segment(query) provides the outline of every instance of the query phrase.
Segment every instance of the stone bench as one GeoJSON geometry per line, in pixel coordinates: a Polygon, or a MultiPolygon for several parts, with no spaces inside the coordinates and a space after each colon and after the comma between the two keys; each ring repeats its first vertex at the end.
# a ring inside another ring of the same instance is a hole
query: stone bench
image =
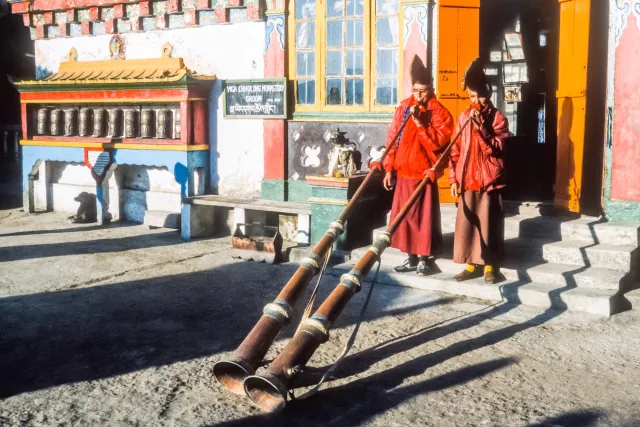
{"type": "Polygon", "coordinates": [[[261,199],[251,199],[212,195],[188,197],[183,200],[181,219],[181,239],[188,241],[192,238],[210,236],[214,234],[214,228],[215,220],[212,208],[227,208],[233,210],[233,223],[231,231],[233,233],[237,224],[246,223],[247,211],[264,212],[271,212],[280,214],[297,215],[297,243],[306,244],[310,243],[310,223],[311,207],[309,203],[277,201],[261,199]]]}

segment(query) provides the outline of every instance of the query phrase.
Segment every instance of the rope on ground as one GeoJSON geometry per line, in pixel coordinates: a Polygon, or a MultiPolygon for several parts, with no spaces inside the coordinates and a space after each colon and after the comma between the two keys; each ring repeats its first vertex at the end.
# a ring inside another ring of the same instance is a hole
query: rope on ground
{"type": "Polygon", "coordinates": [[[380,268],[380,258],[377,261],[377,268],[368,293],[358,319],[349,339],[348,340],[339,358],[326,370],[318,384],[310,390],[302,395],[296,398],[292,389],[289,392],[289,396],[291,400],[301,400],[306,399],[316,394],[324,383],[337,368],[352,348],[356,338],[367,308],[370,302],[373,290],[376,284],[378,275],[380,268]]]}

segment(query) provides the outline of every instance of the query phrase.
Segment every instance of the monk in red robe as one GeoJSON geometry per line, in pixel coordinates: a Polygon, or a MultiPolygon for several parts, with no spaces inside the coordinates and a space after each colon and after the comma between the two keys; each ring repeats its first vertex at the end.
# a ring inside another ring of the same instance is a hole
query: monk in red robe
{"type": "Polygon", "coordinates": [[[476,59],[465,72],[464,87],[468,92],[472,105],[459,116],[458,127],[471,117],[472,125],[468,126],[452,147],[449,168],[449,177],[452,195],[459,198],[454,241],[454,262],[468,265],[465,270],[453,277],[457,282],[484,275],[485,283],[494,284],[498,281],[498,267],[503,258],[504,234],[504,216],[501,192],[505,185],[504,160],[504,143],[509,134],[507,118],[495,108],[490,100],[492,89],[486,77],[480,60],[476,59]]]}
{"type": "Polygon", "coordinates": [[[394,268],[396,272],[406,272],[415,271],[419,275],[425,275],[438,271],[433,261],[442,249],[442,237],[437,179],[442,173],[442,169],[436,172],[433,168],[441,152],[450,140],[454,126],[451,113],[435,98],[431,74],[419,57],[415,56],[411,65],[412,95],[403,101],[397,109],[387,137],[388,146],[406,119],[411,116],[401,135],[389,149],[383,165],[386,172],[383,183],[385,189],[389,191],[393,189],[395,180],[395,190],[391,214],[391,219],[395,218],[425,176],[429,176],[430,181],[425,190],[392,237],[392,246],[408,254],[407,260],[401,265],[394,268]]]}

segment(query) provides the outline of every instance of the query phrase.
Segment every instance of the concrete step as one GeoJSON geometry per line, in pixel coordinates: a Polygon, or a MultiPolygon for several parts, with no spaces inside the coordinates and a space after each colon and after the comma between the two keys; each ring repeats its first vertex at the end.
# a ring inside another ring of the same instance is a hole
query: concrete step
{"type": "MultiPolygon", "coordinates": [[[[599,218],[589,217],[577,218],[559,215],[553,216],[510,215],[505,216],[505,239],[518,238],[546,238],[551,241],[568,240],[575,240],[587,242],[593,244],[608,244],[630,246],[640,246],[640,225],[632,223],[604,222],[599,218]]],[[[454,205],[441,205],[441,221],[443,233],[454,233],[457,210],[454,205]]]]}
{"type": "MultiPolygon", "coordinates": [[[[618,295],[616,290],[585,288],[571,288],[564,286],[545,283],[527,282],[516,279],[508,279],[496,285],[485,284],[482,278],[459,282],[452,280],[450,272],[444,272],[425,277],[421,277],[414,274],[403,274],[395,273],[392,268],[382,265],[378,279],[379,283],[390,285],[404,286],[490,300],[506,300],[513,303],[545,308],[550,308],[562,310],[582,311],[605,316],[610,316],[624,309],[623,299],[618,295]]],[[[327,270],[329,274],[338,277],[347,272],[353,267],[353,263],[344,263],[327,270]]],[[[367,280],[370,281],[375,273],[371,272],[367,280]]]]}
{"type": "MultiPolygon", "coordinates": [[[[530,261],[522,262],[517,258],[508,257],[500,271],[508,280],[523,280],[529,282],[537,282],[563,286],[597,289],[605,289],[618,290],[625,273],[604,268],[584,267],[563,264],[549,263],[542,262],[535,265],[530,265],[530,261]]],[[[382,255],[382,265],[391,269],[395,266],[399,265],[407,258],[405,254],[394,248],[389,248],[382,255]]],[[[461,271],[465,267],[455,263],[450,259],[438,259],[436,263],[441,271],[452,276],[461,271]]],[[[354,250],[351,255],[353,261],[357,262],[365,253],[369,247],[365,247],[354,250]]]]}
{"type": "Polygon", "coordinates": [[[632,266],[635,266],[638,260],[638,256],[640,252],[636,246],[604,244],[590,245],[582,241],[570,240],[545,244],[543,247],[543,258],[547,261],[553,263],[559,263],[579,266],[596,267],[605,268],[622,272],[627,272],[632,270],[632,266]]]}
{"type": "Polygon", "coordinates": [[[172,212],[159,210],[146,210],[144,217],[144,224],[151,228],[157,228],[180,229],[181,219],[181,214],[176,212],[172,212]]]}
{"type": "Polygon", "coordinates": [[[631,309],[640,311],[640,289],[636,289],[636,290],[631,291],[624,294],[624,296],[631,304],[631,309]]]}

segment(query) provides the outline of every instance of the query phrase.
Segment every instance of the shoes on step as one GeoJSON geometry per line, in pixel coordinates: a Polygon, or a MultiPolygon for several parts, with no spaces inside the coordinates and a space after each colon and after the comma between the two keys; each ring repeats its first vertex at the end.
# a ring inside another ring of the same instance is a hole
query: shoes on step
{"type": "Polygon", "coordinates": [[[404,273],[409,272],[416,271],[417,268],[419,263],[417,257],[412,255],[410,255],[401,265],[394,267],[394,271],[398,273],[404,273]]]}
{"type": "Polygon", "coordinates": [[[471,272],[466,269],[461,272],[457,274],[453,277],[453,280],[460,282],[475,278],[481,277],[481,275],[477,271],[471,272]]]}
{"type": "Polygon", "coordinates": [[[436,263],[434,258],[421,257],[418,263],[417,267],[416,272],[418,276],[425,276],[435,274],[441,272],[436,263]]]}
{"type": "Polygon", "coordinates": [[[484,280],[486,284],[495,284],[498,282],[498,278],[496,274],[493,270],[489,270],[491,271],[486,271],[484,274],[484,280]]]}

